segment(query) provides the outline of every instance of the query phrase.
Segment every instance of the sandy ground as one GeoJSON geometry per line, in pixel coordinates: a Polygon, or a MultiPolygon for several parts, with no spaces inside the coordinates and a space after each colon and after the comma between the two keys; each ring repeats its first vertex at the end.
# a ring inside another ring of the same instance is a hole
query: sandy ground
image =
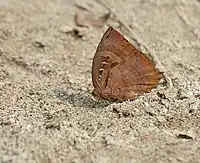
{"type": "MultiPolygon", "coordinates": [[[[165,69],[165,73],[171,78],[174,87],[170,88],[160,84],[158,88],[132,102],[112,103],[95,99],[91,94],[93,88],[91,80],[91,64],[94,53],[102,35],[107,28],[109,23],[116,27],[118,26],[117,19],[110,20],[101,28],[84,28],[82,39],[71,33],[66,33],[67,29],[76,27],[74,20],[74,16],[77,11],[76,3],[86,6],[97,14],[108,13],[107,9],[96,1],[44,0],[0,0],[0,163],[59,163],[63,162],[76,163],[121,163],[144,162],[200,162],[200,25],[200,0],[170,0],[166,1],[160,0],[105,0],[106,4],[112,8],[125,23],[131,27],[138,40],[153,53],[157,56],[165,69]]],[[[133,41],[133,36],[122,26],[118,30],[125,35],[128,40],[133,41]]]]}

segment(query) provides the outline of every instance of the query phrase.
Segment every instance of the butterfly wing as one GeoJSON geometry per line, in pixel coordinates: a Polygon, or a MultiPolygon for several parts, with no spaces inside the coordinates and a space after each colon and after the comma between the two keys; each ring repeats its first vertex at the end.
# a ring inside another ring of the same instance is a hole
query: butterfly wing
{"type": "Polygon", "coordinates": [[[151,91],[151,89],[155,88],[159,81],[162,77],[162,73],[158,71],[152,61],[147,58],[143,53],[138,50],[131,44],[118,32],[110,27],[105,33],[97,49],[93,62],[93,72],[95,72],[93,75],[93,82],[95,89],[96,94],[103,98],[108,99],[131,100],[135,99],[139,95],[151,91]]]}

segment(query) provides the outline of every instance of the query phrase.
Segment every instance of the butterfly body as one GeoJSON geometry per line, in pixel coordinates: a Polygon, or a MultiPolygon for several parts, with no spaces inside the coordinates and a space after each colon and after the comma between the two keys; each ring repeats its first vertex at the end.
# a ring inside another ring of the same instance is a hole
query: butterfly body
{"type": "Polygon", "coordinates": [[[111,99],[123,101],[124,100],[134,100],[137,96],[151,91],[151,89],[155,88],[157,84],[162,77],[162,73],[159,72],[155,67],[152,61],[147,58],[143,53],[138,50],[123,37],[119,32],[115,30],[111,27],[109,27],[103,36],[101,40],[94,56],[92,67],[92,79],[94,87],[94,94],[104,99],[112,100],[111,99]]]}

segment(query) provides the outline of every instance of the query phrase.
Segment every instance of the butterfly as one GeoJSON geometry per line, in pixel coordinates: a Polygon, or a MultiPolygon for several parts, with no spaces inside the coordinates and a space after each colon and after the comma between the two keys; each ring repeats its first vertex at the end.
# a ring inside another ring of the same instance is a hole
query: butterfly
{"type": "Polygon", "coordinates": [[[108,100],[117,100],[121,101],[128,100],[135,100],[138,96],[149,92],[156,87],[160,80],[163,76],[163,73],[159,71],[151,60],[140,51],[138,50],[130,43],[116,30],[111,27],[109,27],[104,34],[98,46],[95,54],[93,59],[92,68],[92,80],[94,88],[93,94],[101,98],[108,100]]]}

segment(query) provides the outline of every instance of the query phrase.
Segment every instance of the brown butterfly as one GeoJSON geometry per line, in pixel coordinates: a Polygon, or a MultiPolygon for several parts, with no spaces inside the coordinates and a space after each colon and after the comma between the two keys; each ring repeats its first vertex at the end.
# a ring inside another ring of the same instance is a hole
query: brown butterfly
{"type": "Polygon", "coordinates": [[[109,27],[104,34],[99,44],[93,59],[92,68],[92,78],[94,89],[93,93],[99,97],[109,100],[121,100],[119,101],[128,100],[134,100],[138,96],[151,91],[152,89],[156,87],[158,83],[163,76],[161,72],[156,69],[154,63],[149,59],[140,51],[138,50],[122,36],[119,32],[115,30],[111,27],[109,27]]]}

